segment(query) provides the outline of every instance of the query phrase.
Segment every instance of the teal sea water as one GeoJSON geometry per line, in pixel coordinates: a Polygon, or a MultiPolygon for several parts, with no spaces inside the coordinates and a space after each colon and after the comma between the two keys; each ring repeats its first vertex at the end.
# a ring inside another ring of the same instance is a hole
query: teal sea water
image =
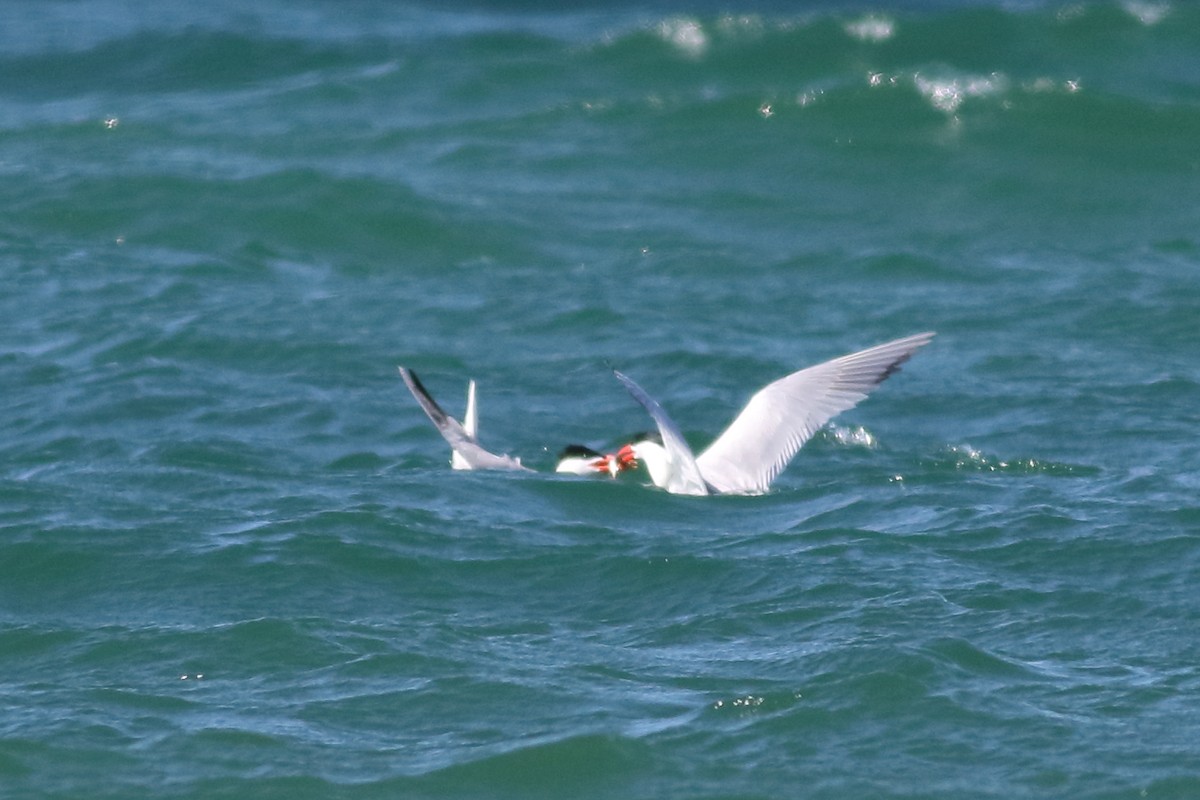
{"type": "Polygon", "coordinates": [[[584,4],[425,5],[383,2],[7,2],[0,15],[0,798],[1198,798],[1200,781],[1200,7],[1175,0],[1052,3],[584,4]],[[753,389],[797,368],[923,329],[940,335],[865,402],[817,435],[764,497],[667,496],[633,475],[602,482],[547,473],[564,443],[611,447],[649,422],[609,371],[623,369],[662,401],[697,448],[722,428],[753,389]],[[395,373],[410,365],[447,409],[461,414],[467,379],[478,380],[483,443],[541,470],[540,475],[451,472],[448,451],[395,373]]]}

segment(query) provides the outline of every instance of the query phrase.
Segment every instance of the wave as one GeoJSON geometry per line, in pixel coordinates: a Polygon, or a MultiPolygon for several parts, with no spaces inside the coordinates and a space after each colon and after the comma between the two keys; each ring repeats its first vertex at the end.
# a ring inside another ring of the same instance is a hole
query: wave
{"type": "Polygon", "coordinates": [[[119,178],[76,174],[57,188],[12,206],[8,224],[61,237],[65,231],[118,246],[130,242],[161,247],[176,260],[189,260],[188,253],[223,251],[236,264],[240,253],[253,262],[284,261],[299,254],[304,262],[323,257],[337,264],[338,255],[349,250],[375,253],[371,263],[393,263],[402,260],[411,265],[461,263],[484,257],[500,257],[516,261],[529,254],[520,244],[520,235],[504,222],[469,218],[467,210],[446,204],[401,185],[364,176],[337,176],[311,169],[270,169],[270,164],[258,164],[261,175],[216,177],[194,173],[185,166],[177,175],[128,172],[119,178]],[[287,253],[274,249],[278,241],[288,241],[296,248],[287,253]],[[354,208],[353,215],[330,215],[329,209],[354,208]],[[121,189],[114,192],[114,179],[121,189]]]}
{"type": "Polygon", "coordinates": [[[418,778],[395,782],[398,788],[436,788],[440,793],[483,792],[490,795],[515,796],[547,792],[562,796],[586,790],[593,791],[607,783],[617,786],[626,785],[630,772],[648,766],[648,756],[634,739],[608,734],[583,734],[545,741],[534,741],[514,746],[505,752],[466,763],[449,766],[418,778]]]}
{"type": "Polygon", "coordinates": [[[1071,92],[1106,83],[1196,99],[1194,50],[1200,46],[1200,9],[1188,3],[1087,2],[1059,8],[974,5],[931,12],[864,12],[847,7],[807,12],[699,15],[656,15],[633,9],[606,15],[587,11],[531,14],[527,11],[423,13],[403,8],[383,17],[313,14],[308,25],[245,24],[245,17],[181,27],[165,20],[122,31],[86,46],[28,52],[6,47],[0,57],[0,85],[5,96],[46,98],[93,92],[150,93],[229,89],[309,76],[315,84],[335,78],[346,88],[382,79],[409,82],[438,74],[444,91],[488,69],[493,92],[507,84],[570,78],[583,93],[606,77],[631,87],[699,81],[703,91],[719,94],[733,81],[758,83],[760,91],[791,86],[796,103],[815,102],[848,80],[878,87],[907,82],[940,111],[954,111],[966,101],[1001,94],[1008,88],[1071,92]]]}
{"type": "Polygon", "coordinates": [[[319,45],[308,41],[194,29],[189,31],[164,33],[150,30],[103,42],[80,51],[25,54],[0,58],[0,78],[8,95],[55,98],[93,92],[111,92],[115,86],[138,93],[150,93],[226,89],[308,72],[335,69],[378,54],[360,44],[352,50],[319,45]]]}

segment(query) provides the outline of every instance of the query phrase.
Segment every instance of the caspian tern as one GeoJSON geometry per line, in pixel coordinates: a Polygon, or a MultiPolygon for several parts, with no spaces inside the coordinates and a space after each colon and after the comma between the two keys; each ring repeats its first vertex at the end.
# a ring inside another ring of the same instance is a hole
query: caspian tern
{"type": "Polygon", "coordinates": [[[614,454],[604,454],[584,445],[572,444],[566,446],[559,455],[555,471],[559,473],[566,473],[580,475],[608,474],[614,478],[624,467],[614,454]]]}
{"type": "Polygon", "coordinates": [[[451,464],[454,469],[475,470],[488,470],[533,471],[519,463],[519,459],[490,452],[480,445],[477,438],[477,409],[474,401],[475,395],[473,380],[468,386],[468,409],[462,424],[445,413],[424,387],[415,373],[401,365],[398,370],[404,382],[434,425],[452,448],[451,464]]]}
{"type": "MultiPolygon", "coordinates": [[[[458,470],[492,470],[533,471],[521,464],[519,458],[495,454],[483,448],[478,442],[478,417],[475,380],[471,380],[468,385],[467,406],[462,424],[449,416],[430,395],[414,372],[401,365],[399,372],[411,392],[440,433],[452,448],[451,467],[458,470]]],[[[631,458],[621,459],[612,454],[604,454],[582,445],[570,444],[559,455],[555,472],[582,475],[607,475],[614,477],[621,471],[634,465],[631,458]]]]}
{"type": "Polygon", "coordinates": [[[614,369],[614,374],[655,421],[662,441],[638,440],[624,446],[617,455],[622,463],[633,457],[644,462],[654,484],[674,494],[763,494],[804,443],[834,416],[857,405],[869,392],[899,369],[919,348],[929,343],[936,334],[927,332],[899,339],[803,369],[770,383],[755,393],[727,429],[696,457],[677,426],[658,403],[629,377],[614,369]]]}

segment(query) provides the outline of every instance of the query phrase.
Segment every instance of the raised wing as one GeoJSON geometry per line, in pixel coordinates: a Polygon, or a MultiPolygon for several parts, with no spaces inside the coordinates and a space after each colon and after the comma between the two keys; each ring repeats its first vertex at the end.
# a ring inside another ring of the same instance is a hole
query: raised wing
{"type": "MultiPolygon", "coordinates": [[[[470,439],[478,442],[478,415],[476,401],[476,383],[472,378],[468,384],[467,403],[462,425],[465,432],[470,439]]],[[[472,468],[470,464],[457,450],[452,450],[451,465],[454,470],[468,470],[472,468]]]]}
{"type": "Polygon", "coordinates": [[[646,410],[654,421],[661,435],[671,469],[671,474],[667,484],[663,487],[673,494],[706,495],[710,493],[693,454],[676,425],[657,402],[653,399],[634,381],[619,371],[614,370],[614,374],[630,393],[646,410]]]}
{"type": "MultiPolygon", "coordinates": [[[[400,365],[399,372],[410,391],[443,437],[450,445],[454,453],[465,466],[459,468],[474,470],[494,469],[501,470],[530,471],[517,460],[506,455],[498,455],[490,452],[479,445],[474,435],[470,433],[456,420],[447,415],[430,395],[414,372],[400,365]]],[[[472,414],[469,410],[467,417],[470,423],[472,414]]]]}
{"type": "Polygon", "coordinates": [[[929,343],[935,334],[927,332],[896,340],[795,372],[768,385],[756,393],[730,425],[696,460],[703,479],[721,493],[757,494],[765,492],[803,444],[834,416],[856,406],[876,386],[891,375],[921,347],[929,343]]]}

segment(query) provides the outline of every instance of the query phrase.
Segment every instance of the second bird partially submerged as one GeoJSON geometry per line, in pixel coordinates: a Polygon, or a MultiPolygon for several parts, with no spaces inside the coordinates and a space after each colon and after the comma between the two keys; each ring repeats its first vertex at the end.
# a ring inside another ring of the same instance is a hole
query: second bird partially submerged
{"type": "MultiPolygon", "coordinates": [[[[414,372],[401,365],[398,369],[404,382],[436,428],[451,447],[451,467],[457,470],[499,470],[529,472],[533,471],[523,465],[519,458],[494,453],[481,446],[478,437],[478,416],[475,380],[468,383],[467,407],[461,423],[445,412],[428,391],[414,372]]],[[[581,475],[606,475],[615,477],[620,471],[636,466],[632,455],[621,459],[615,454],[604,454],[582,445],[570,444],[559,455],[555,472],[581,475]]]]}
{"type": "MultiPolygon", "coordinates": [[[[857,405],[869,392],[899,369],[919,348],[929,343],[936,334],[925,332],[886,343],[794,372],[756,391],[729,427],[696,457],[673,420],[635,381],[617,370],[614,374],[654,420],[659,436],[638,438],[613,454],[603,454],[580,445],[571,445],[560,455],[556,472],[613,476],[643,461],[653,483],[671,493],[693,495],[726,494],[762,494],[806,441],[834,416],[857,405]]],[[[411,392],[452,448],[454,468],[528,470],[516,459],[491,453],[478,445],[473,381],[470,388],[465,424],[459,424],[440,408],[409,369],[400,366],[400,372],[411,392]]]]}

